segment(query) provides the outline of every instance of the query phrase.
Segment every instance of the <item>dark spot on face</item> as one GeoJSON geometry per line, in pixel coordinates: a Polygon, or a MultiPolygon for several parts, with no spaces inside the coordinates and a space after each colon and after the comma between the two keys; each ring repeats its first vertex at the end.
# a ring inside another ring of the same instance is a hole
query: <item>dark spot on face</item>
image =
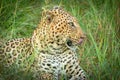
{"type": "Polygon", "coordinates": [[[81,71],[81,69],[78,70],[81,71]]]}
{"type": "Polygon", "coordinates": [[[54,69],[58,69],[54,66],[53,67],[54,69]]]}
{"type": "Polygon", "coordinates": [[[3,54],[4,52],[4,50],[2,49],[0,49],[0,54],[3,54]]]}
{"type": "Polygon", "coordinates": [[[6,45],[9,45],[9,42],[7,42],[6,45]]]}
{"type": "Polygon", "coordinates": [[[57,28],[58,32],[60,29],[61,28],[57,28]]]}
{"type": "Polygon", "coordinates": [[[55,42],[52,42],[54,41],[50,42],[52,44],[55,42]]]}
{"type": "Polygon", "coordinates": [[[25,51],[23,50],[25,49],[21,49],[21,52],[25,51]]]}
{"type": "Polygon", "coordinates": [[[42,50],[41,53],[45,54],[45,52],[46,51],[42,50]]]}
{"type": "Polygon", "coordinates": [[[17,50],[18,53],[20,53],[20,50],[17,50]]]}
{"type": "Polygon", "coordinates": [[[69,54],[72,54],[70,51],[69,54]]]}
{"type": "Polygon", "coordinates": [[[20,44],[18,43],[20,42],[15,42],[16,45],[20,44]]]}
{"type": "Polygon", "coordinates": [[[65,64],[64,69],[66,69],[67,65],[66,66],[65,64]]]}
{"type": "Polygon", "coordinates": [[[10,47],[7,47],[6,50],[6,52],[10,52],[11,48],[10,50],[10,47]]]}
{"type": "Polygon", "coordinates": [[[43,48],[43,45],[40,46],[43,48]]]}
{"type": "Polygon", "coordinates": [[[66,63],[70,63],[72,61],[70,60],[66,63]]]}
{"type": "Polygon", "coordinates": [[[48,70],[50,69],[46,68],[44,69],[48,70]]]}
{"type": "Polygon", "coordinates": [[[72,63],[75,64],[75,61],[72,63]]]}
{"type": "Polygon", "coordinates": [[[74,23],[72,22],[67,23],[72,27],[75,27],[74,23]]]}
{"type": "Polygon", "coordinates": [[[72,75],[74,73],[74,69],[71,73],[72,75]]]}
{"type": "Polygon", "coordinates": [[[74,68],[77,69],[79,67],[77,66],[74,68]]]}
{"type": "Polygon", "coordinates": [[[72,57],[70,56],[67,58],[70,59],[72,57]]]}
{"type": "Polygon", "coordinates": [[[16,57],[13,57],[13,61],[17,60],[16,59],[16,57]]]}
{"type": "Polygon", "coordinates": [[[46,66],[44,65],[46,64],[42,63],[43,66],[46,66]]]}
{"type": "Polygon", "coordinates": [[[11,63],[11,60],[8,60],[7,63],[11,63]]]}
{"type": "Polygon", "coordinates": [[[43,44],[46,46],[47,46],[47,44],[43,44]]]}
{"type": "Polygon", "coordinates": [[[11,45],[12,48],[16,48],[15,47],[14,43],[13,45],[11,45]]]}
{"type": "Polygon", "coordinates": [[[72,68],[74,66],[71,65],[67,68],[72,68]]]}
{"type": "Polygon", "coordinates": [[[66,73],[68,73],[68,70],[66,70],[66,73]]]}
{"type": "Polygon", "coordinates": [[[13,50],[12,54],[13,52],[13,56],[16,56],[17,54],[15,50],[13,50]]]}
{"type": "Polygon", "coordinates": [[[61,28],[64,30],[64,27],[61,28]]]}
{"type": "Polygon", "coordinates": [[[83,76],[84,79],[87,77],[83,76]]]}
{"type": "Polygon", "coordinates": [[[51,64],[47,64],[47,66],[51,66],[51,64]]]}
{"type": "Polygon", "coordinates": [[[71,79],[72,77],[72,75],[70,75],[69,74],[68,79],[71,79]]]}
{"type": "Polygon", "coordinates": [[[22,62],[21,58],[18,62],[18,64],[21,64],[22,62]]]}
{"type": "Polygon", "coordinates": [[[77,71],[76,75],[80,74],[79,73],[79,71],[77,71]]]}
{"type": "Polygon", "coordinates": [[[60,26],[60,25],[61,24],[57,25],[60,26]]]}
{"type": "Polygon", "coordinates": [[[67,59],[64,59],[64,63],[66,60],[67,59]]]}
{"type": "Polygon", "coordinates": [[[61,40],[57,39],[57,43],[58,42],[61,40]]]}
{"type": "Polygon", "coordinates": [[[59,35],[57,35],[56,38],[59,38],[59,35]]]}

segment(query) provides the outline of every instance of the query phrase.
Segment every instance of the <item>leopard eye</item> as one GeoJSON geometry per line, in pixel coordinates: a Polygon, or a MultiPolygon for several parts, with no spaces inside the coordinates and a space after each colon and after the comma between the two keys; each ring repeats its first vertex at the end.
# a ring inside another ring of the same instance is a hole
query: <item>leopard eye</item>
{"type": "Polygon", "coordinates": [[[69,22],[68,24],[73,28],[75,28],[75,26],[73,22],[69,22]]]}

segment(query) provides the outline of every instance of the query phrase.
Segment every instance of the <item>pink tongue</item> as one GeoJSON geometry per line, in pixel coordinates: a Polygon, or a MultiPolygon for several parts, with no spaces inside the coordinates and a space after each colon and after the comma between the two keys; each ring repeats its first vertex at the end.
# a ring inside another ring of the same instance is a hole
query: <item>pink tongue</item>
{"type": "Polygon", "coordinates": [[[79,42],[80,45],[83,41],[83,39],[80,39],[79,42]]]}

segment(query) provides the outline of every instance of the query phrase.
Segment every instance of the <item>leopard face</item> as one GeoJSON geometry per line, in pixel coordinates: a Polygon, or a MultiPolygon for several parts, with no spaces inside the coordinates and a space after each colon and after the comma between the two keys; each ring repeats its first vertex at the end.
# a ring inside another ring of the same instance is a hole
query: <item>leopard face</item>
{"type": "Polygon", "coordinates": [[[75,47],[73,46],[75,46],[82,43],[83,40],[85,36],[80,27],[76,18],[72,16],[67,12],[61,8],[59,7],[54,7],[53,9],[44,11],[43,14],[43,18],[41,20],[40,25],[39,23],[38,28],[34,31],[32,39],[33,42],[32,43],[35,48],[36,46],[38,50],[41,50],[46,49],[53,52],[59,52],[65,49],[65,48],[69,48],[71,49],[75,47]]]}

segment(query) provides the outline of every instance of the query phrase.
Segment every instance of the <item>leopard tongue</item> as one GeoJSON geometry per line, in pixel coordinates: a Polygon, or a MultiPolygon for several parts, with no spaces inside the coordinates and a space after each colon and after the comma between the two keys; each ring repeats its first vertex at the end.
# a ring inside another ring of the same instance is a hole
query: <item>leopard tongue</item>
{"type": "Polygon", "coordinates": [[[83,40],[84,39],[79,39],[79,40],[78,44],[82,44],[83,40]]]}

